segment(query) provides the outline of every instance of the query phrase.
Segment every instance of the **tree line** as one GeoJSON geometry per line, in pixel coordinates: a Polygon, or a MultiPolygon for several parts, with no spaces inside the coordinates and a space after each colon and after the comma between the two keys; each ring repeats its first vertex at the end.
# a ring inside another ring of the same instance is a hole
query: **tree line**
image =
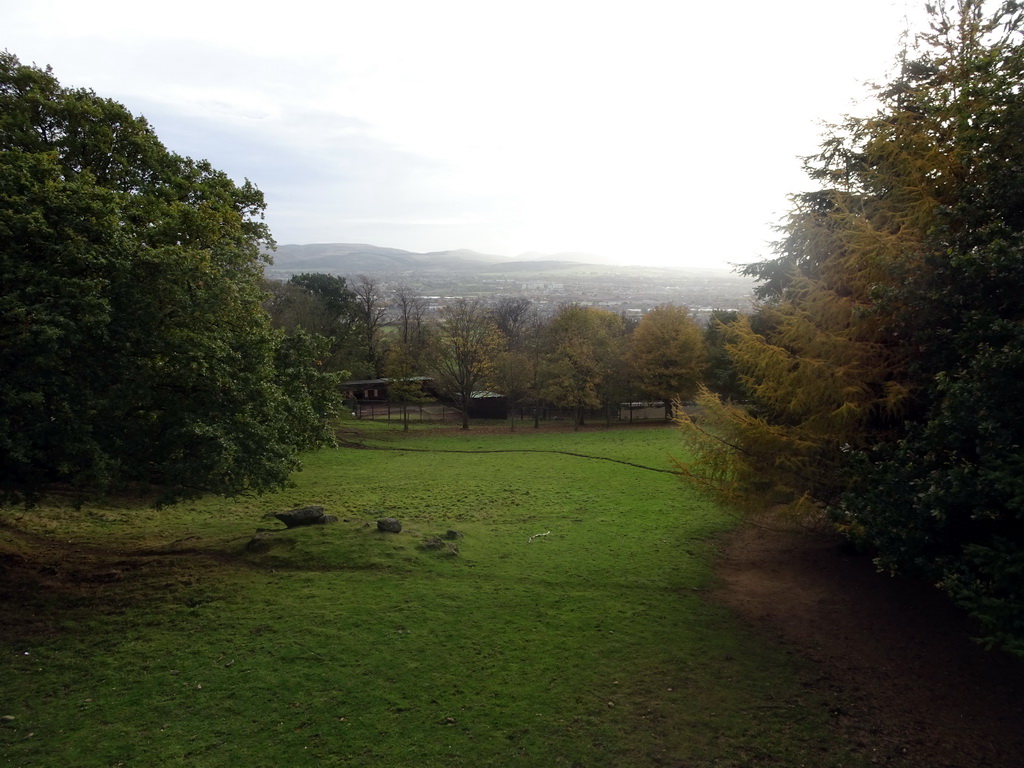
{"type": "Polygon", "coordinates": [[[145,119],[88,89],[63,88],[49,69],[26,65],[5,51],[0,64],[0,504],[30,503],[49,491],[82,496],[136,488],[164,503],[208,492],[230,495],[256,493],[286,485],[301,452],[332,443],[343,378],[383,375],[396,379],[395,394],[414,375],[427,372],[464,408],[475,389],[494,386],[514,398],[549,397],[580,412],[609,400],[629,375],[658,398],[688,394],[700,369],[700,333],[684,309],[664,308],[631,334],[638,341],[649,331],[665,361],[673,344],[692,344],[685,373],[654,380],[655,351],[627,342],[630,329],[621,317],[599,310],[571,306],[543,324],[526,302],[456,302],[430,318],[424,299],[403,288],[385,295],[377,280],[314,274],[297,276],[284,285],[263,279],[275,243],[264,221],[264,195],[249,181],[239,184],[209,164],[167,150],[145,119]],[[656,317],[676,323],[654,331],[656,317]]]}
{"type": "Polygon", "coordinates": [[[929,5],[929,28],[905,42],[890,81],[872,87],[873,111],[828,127],[818,152],[804,161],[814,189],[794,196],[772,257],[744,269],[758,280],[759,309],[729,327],[726,348],[747,392],[742,407],[703,391],[701,418],[690,421],[685,434],[700,458],[680,465],[689,478],[732,502],[762,509],[777,505],[824,514],[851,540],[871,553],[880,569],[919,577],[941,586],[977,620],[977,635],[988,644],[1024,654],[1024,272],[1024,56],[1021,4],[963,0],[929,5]]]}
{"type": "Polygon", "coordinates": [[[287,333],[315,333],[329,344],[329,369],[352,379],[384,377],[391,381],[390,398],[397,402],[417,402],[423,391],[414,378],[424,376],[462,411],[464,428],[468,428],[473,393],[491,389],[507,398],[510,413],[519,407],[549,404],[572,411],[575,425],[582,425],[586,412],[617,412],[619,402],[646,400],[664,401],[668,418],[674,401],[692,398],[709,369],[720,374],[707,380],[721,392],[727,380],[720,371],[730,363],[722,357],[712,368],[708,349],[724,346],[718,328],[739,318],[736,312],[716,311],[711,332],[703,330],[686,308],[665,304],[636,319],[593,307],[570,303],[545,314],[527,297],[507,297],[494,300],[456,299],[432,311],[427,299],[404,287],[385,290],[377,279],[362,275],[352,278],[322,274],[299,274],[285,282],[270,283],[267,307],[274,325],[287,333]]]}
{"type": "Polygon", "coordinates": [[[165,148],[144,119],[86,89],[64,89],[50,72],[0,53],[0,501],[30,501],[45,491],[91,493],[133,488],[157,489],[165,502],[200,493],[255,493],[285,485],[302,451],[331,443],[343,378],[385,376],[400,382],[428,374],[464,407],[475,390],[492,387],[517,403],[544,400],[582,413],[639,396],[670,402],[697,392],[698,417],[681,416],[694,459],[679,463],[682,475],[732,503],[760,509],[782,505],[824,516],[886,570],[927,579],[945,590],[976,619],[980,639],[1024,655],[1024,240],[1024,18],[1018,2],[929,4],[930,26],[901,49],[892,78],[872,88],[871,111],[828,127],[818,152],[804,161],[812,190],[794,195],[772,257],[743,269],[758,280],[759,305],[751,316],[722,315],[702,331],[682,307],[658,307],[635,324],[605,310],[571,304],[544,318],[524,301],[456,301],[430,315],[421,297],[403,288],[386,295],[371,278],[302,274],[283,284],[265,282],[263,270],[273,246],[258,188],[165,148]]]}

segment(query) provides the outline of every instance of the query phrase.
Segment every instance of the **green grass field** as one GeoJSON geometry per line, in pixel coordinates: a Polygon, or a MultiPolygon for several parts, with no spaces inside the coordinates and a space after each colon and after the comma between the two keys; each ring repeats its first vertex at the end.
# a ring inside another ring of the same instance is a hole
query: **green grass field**
{"type": "Polygon", "coordinates": [[[346,436],[361,445],[309,455],[293,489],[250,500],[205,499],[159,510],[132,503],[0,511],[0,570],[5,608],[0,637],[0,764],[14,766],[849,766],[857,764],[829,744],[828,707],[802,686],[799,663],[737,622],[709,599],[716,540],[733,521],[683,487],[671,471],[670,455],[679,451],[675,430],[662,426],[574,432],[430,429],[368,423],[346,436]],[[286,531],[267,512],[320,503],[339,523],[286,531]],[[423,549],[422,540],[458,530],[457,553],[423,549]],[[252,553],[247,546],[259,529],[272,529],[270,551],[252,553]],[[404,522],[401,534],[378,533],[375,520],[388,514],[404,522]]]}

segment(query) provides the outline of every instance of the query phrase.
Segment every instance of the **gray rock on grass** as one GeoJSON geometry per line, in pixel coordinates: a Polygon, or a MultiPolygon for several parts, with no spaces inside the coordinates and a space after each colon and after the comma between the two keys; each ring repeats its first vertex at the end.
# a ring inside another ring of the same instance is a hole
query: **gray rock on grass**
{"type": "Polygon", "coordinates": [[[333,515],[325,515],[323,506],[306,506],[282,512],[277,512],[272,515],[282,522],[289,528],[311,525],[324,524],[331,522],[336,522],[338,518],[333,515]]]}
{"type": "Polygon", "coordinates": [[[379,531],[385,532],[400,533],[402,529],[402,524],[397,518],[391,517],[384,517],[377,520],[377,527],[379,531]]]}

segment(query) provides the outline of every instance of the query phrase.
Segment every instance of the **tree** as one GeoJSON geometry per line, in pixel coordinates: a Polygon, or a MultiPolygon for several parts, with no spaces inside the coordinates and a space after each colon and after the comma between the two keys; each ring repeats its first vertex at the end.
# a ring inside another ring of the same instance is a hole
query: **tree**
{"type": "Polygon", "coordinates": [[[460,299],[440,309],[437,328],[431,339],[431,345],[428,351],[428,366],[440,390],[454,398],[462,412],[462,429],[469,429],[469,415],[474,393],[479,390],[490,374],[494,357],[500,349],[499,337],[484,305],[480,301],[460,299]]]}
{"type": "Polygon", "coordinates": [[[547,325],[545,345],[547,350],[542,376],[542,395],[554,403],[572,409],[575,428],[583,425],[585,410],[598,408],[608,399],[601,396],[611,391],[609,383],[622,362],[623,321],[621,317],[605,310],[568,304],[547,325]]]}
{"type": "Polygon", "coordinates": [[[286,396],[280,403],[282,424],[288,431],[291,440],[304,449],[315,448],[333,443],[333,436],[328,430],[342,407],[339,384],[350,375],[344,370],[328,371],[326,362],[332,350],[332,341],[328,337],[311,334],[299,329],[279,339],[274,358],[275,382],[286,396]]]}
{"type": "Polygon", "coordinates": [[[322,360],[323,371],[343,373],[346,378],[371,376],[372,371],[365,357],[364,337],[354,294],[347,287],[345,278],[321,273],[306,273],[293,276],[287,283],[266,280],[265,287],[269,295],[264,305],[270,316],[272,325],[290,335],[300,330],[327,338],[329,344],[322,360]]]}
{"type": "Polygon", "coordinates": [[[628,358],[638,377],[642,389],[650,396],[664,400],[666,419],[671,417],[673,401],[682,401],[690,398],[695,394],[707,363],[707,355],[701,329],[686,308],[670,304],[657,307],[643,316],[630,338],[628,358]]]}
{"type": "Polygon", "coordinates": [[[392,306],[395,312],[400,342],[417,353],[425,344],[424,322],[429,305],[427,299],[417,293],[409,287],[404,285],[396,288],[393,294],[392,306]]]}
{"type": "Polygon", "coordinates": [[[490,315],[495,325],[504,338],[508,348],[514,350],[520,350],[525,340],[524,336],[531,324],[533,302],[525,297],[507,297],[499,300],[490,307],[490,315]]]}
{"type": "Polygon", "coordinates": [[[717,309],[712,311],[709,322],[704,331],[704,343],[708,353],[704,382],[709,391],[724,399],[736,401],[744,400],[747,396],[739,377],[738,372],[727,348],[731,328],[740,318],[740,313],[734,310],[717,309]]]}
{"type": "Polygon", "coordinates": [[[389,401],[400,403],[402,415],[403,431],[408,431],[409,425],[408,404],[413,403],[425,403],[433,399],[424,392],[422,384],[423,379],[414,352],[409,345],[400,342],[389,346],[385,354],[384,371],[389,380],[388,393],[389,401]]]}
{"type": "Polygon", "coordinates": [[[852,118],[828,129],[820,153],[805,160],[805,171],[824,188],[792,196],[793,208],[781,226],[774,257],[741,270],[761,281],[756,293],[763,302],[754,315],[730,324],[728,350],[751,405],[726,404],[703,388],[699,397],[704,425],[687,422],[687,434],[700,458],[683,470],[735,502],[756,508],[783,503],[820,509],[839,502],[846,486],[845,472],[851,452],[891,438],[910,414],[912,386],[906,365],[908,352],[889,332],[880,294],[914,274],[943,191],[934,179],[948,179],[947,159],[934,149],[912,110],[904,109],[904,88],[878,89],[879,99],[890,99],[889,109],[869,118],[852,118]]]}
{"type": "Polygon", "coordinates": [[[381,330],[387,315],[388,310],[383,290],[377,279],[366,275],[358,275],[351,288],[354,294],[357,311],[362,327],[366,358],[375,376],[380,373],[383,357],[381,330]]]}
{"type": "Polygon", "coordinates": [[[238,185],[210,166],[166,151],[148,124],[119,105],[87,91],[62,88],[50,71],[22,65],[14,55],[2,53],[0,63],[0,369],[0,495],[5,501],[28,500],[56,485],[87,491],[116,489],[135,482],[160,486],[166,500],[205,491],[232,494],[280,487],[297,466],[296,452],[330,440],[331,399],[318,399],[323,390],[293,390],[300,369],[317,375],[315,360],[293,358],[287,371],[276,368],[281,342],[262,308],[262,249],[274,245],[262,218],[264,198],[250,182],[238,185]]]}
{"type": "MultiPolygon", "coordinates": [[[[514,431],[516,411],[522,402],[531,395],[536,395],[540,354],[539,347],[541,322],[531,300],[520,297],[500,299],[488,308],[489,315],[501,339],[502,351],[495,357],[490,379],[494,388],[506,398],[510,431],[514,431]]],[[[535,425],[539,425],[539,417],[535,412],[535,425]]]]}
{"type": "Polygon", "coordinates": [[[939,6],[904,101],[933,125],[951,173],[914,278],[890,287],[880,298],[890,318],[888,328],[915,352],[907,364],[916,392],[914,417],[896,439],[878,443],[857,454],[850,490],[833,513],[837,523],[873,551],[881,568],[910,573],[940,584],[977,619],[980,638],[1024,656],[1024,487],[1019,447],[1024,439],[1024,300],[1018,290],[1024,271],[1024,154],[1019,139],[1024,122],[1022,19],[1019,7],[1008,5],[987,17],[981,3],[963,2],[954,15],[939,6]]]}
{"type": "Polygon", "coordinates": [[[350,324],[357,313],[356,302],[356,295],[347,285],[344,277],[322,273],[303,273],[292,276],[288,282],[291,285],[299,287],[311,296],[315,297],[323,306],[330,323],[339,323],[350,324]]]}
{"type": "Polygon", "coordinates": [[[752,266],[765,302],[755,317],[735,323],[729,347],[754,404],[746,410],[704,397],[714,423],[688,426],[693,439],[705,449],[701,460],[684,467],[694,478],[745,499],[799,499],[828,512],[842,531],[873,552],[881,568],[921,576],[946,588],[978,621],[981,637],[1024,655],[1024,503],[1019,445],[1024,441],[1024,301],[1016,287],[1024,274],[1024,152],[1019,139],[1024,120],[1022,17],[1017,3],[1005,3],[988,14],[982,1],[960,0],[953,11],[943,4],[930,6],[931,26],[916,48],[902,51],[893,81],[876,89],[877,113],[833,127],[807,169],[823,189],[796,196],[774,259],[752,266]]]}
{"type": "Polygon", "coordinates": [[[509,431],[514,431],[516,411],[525,398],[530,394],[533,383],[533,367],[531,358],[527,353],[507,348],[495,355],[489,378],[496,390],[506,398],[509,431]]]}

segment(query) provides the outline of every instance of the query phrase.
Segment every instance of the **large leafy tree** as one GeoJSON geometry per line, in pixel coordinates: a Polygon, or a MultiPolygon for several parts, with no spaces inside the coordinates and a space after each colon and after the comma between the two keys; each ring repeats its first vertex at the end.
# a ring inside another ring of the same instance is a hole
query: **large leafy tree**
{"type": "Polygon", "coordinates": [[[273,244],[263,220],[263,195],[248,181],[239,186],[211,166],[167,151],[144,119],[88,90],[62,88],[50,71],[22,65],[13,54],[0,55],[0,416],[0,494],[5,500],[24,499],[55,485],[105,490],[136,482],[158,485],[168,499],[205,491],[232,493],[262,490],[282,484],[297,465],[295,452],[330,438],[322,418],[331,407],[310,389],[297,388],[300,368],[314,365],[291,350],[287,367],[275,366],[283,351],[262,307],[262,250],[273,244]]]}
{"type": "Polygon", "coordinates": [[[617,390],[622,366],[625,338],[623,321],[620,316],[606,310],[572,304],[562,308],[546,326],[544,343],[546,352],[541,373],[541,395],[557,405],[572,409],[575,427],[582,426],[586,410],[599,408],[603,403],[607,404],[617,390]]]}
{"type": "Polygon", "coordinates": [[[707,364],[707,353],[701,329],[686,308],[669,304],[657,307],[644,315],[630,337],[628,357],[645,394],[665,401],[666,419],[671,415],[673,401],[689,400],[695,394],[707,364]]]}
{"type": "Polygon", "coordinates": [[[745,410],[705,397],[712,425],[691,425],[690,434],[705,448],[702,460],[687,467],[694,477],[749,501],[798,500],[827,509],[843,530],[870,548],[883,568],[920,575],[943,585],[981,621],[981,633],[991,641],[1024,653],[1024,496],[1020,485],[1024,423],[1024,301],[1018,288],[1024,273],[1024,154],[1019,138],[1024,124],[1022,21],[1016,2],[990,8],[978,0],[961,0],[954,7],[931,5],[931,28],[901,55],[894,79],[876,90],[877,113],[834,127],[807,169],[822,188],[796,197],[775,258],[749,268],[761,281],[762,309],[753,320],[732,325],[730,351],[755,404],[745,410]]]}
{"type": "Polygon", "coordinates": [[[327,350],[320,358],[323,370],[338,373],[345,377],[364,377],[372,375],[372,370],[366,358],[362,325],[355,302],[355,294],[347,287],[345,278],[323,273],[303,273],[291,277],[287,282],[267,281],[266,286],[269,295],[264,303],[273,325],[291,335],[300,330],[326,339],[327,350]]]}
{"type": "Polygon", "coordinates": [[[897,439],[878,444],[860,454],[854,484],[835,513],[838,521],[873,549],[882,568],[914,573],[944,585],[981,623],[980,634],[989,642],[1024,654],[1024,431],[1024,301],[1020,288],[1024,273],[1024,153],[1020,140],[1024,126],[1024,41],[1020,9],[1009,4],[988,16],[980,3],[964,3],[952,14],[939,7],[913,78],[908,78],[904,103],[932,119],[951,174],[914,279],[896,284],[879,298],[890,317],[889,328],[913,351],[907,367],[917,390],[914,418],[897,439]]]}

